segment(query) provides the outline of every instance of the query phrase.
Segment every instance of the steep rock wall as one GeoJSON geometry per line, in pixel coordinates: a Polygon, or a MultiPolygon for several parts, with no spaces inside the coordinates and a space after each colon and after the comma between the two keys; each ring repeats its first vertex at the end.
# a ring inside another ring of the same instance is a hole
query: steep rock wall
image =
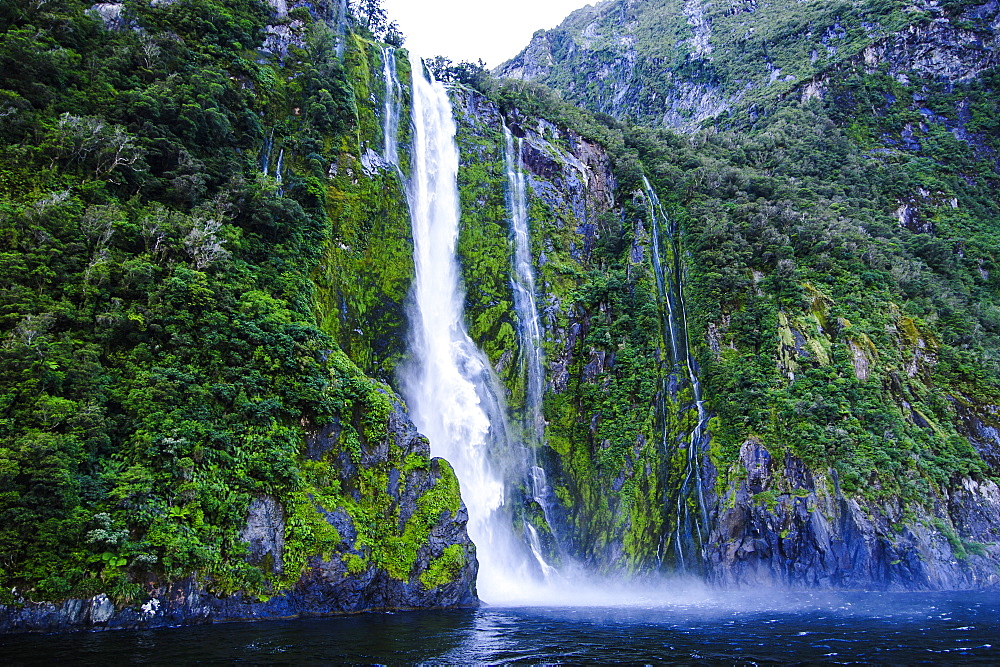
{"type": "Polygon", "coordinates": [[[705,551],[713,580],[724,586],[809,587],[879,590],[931,590],[988,589],[1000,586],[999,553],[995,543],[997,532],[998,487],[994,482],[965,479],[933,508],[913,507],[902,501],[875,502],[844,496],[835,470],[816,474],[790,453],[776,459],[760,442],[748,441],[741,448],[738,466],[742,479],[716,497],[716,520],[705,551]]]}

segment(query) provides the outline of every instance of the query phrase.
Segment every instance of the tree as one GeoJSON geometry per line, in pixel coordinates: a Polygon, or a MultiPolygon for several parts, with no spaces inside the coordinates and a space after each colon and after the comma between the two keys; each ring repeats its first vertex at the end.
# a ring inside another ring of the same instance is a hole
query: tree
{"type": "Polygon", "coordinates": [[[355,15],[360,25],[368,30],[374,35],[378,36],[384,32],[388,26],[387,14],[382,5],[382,0],[359,0],[355,11],[355,15]]]}

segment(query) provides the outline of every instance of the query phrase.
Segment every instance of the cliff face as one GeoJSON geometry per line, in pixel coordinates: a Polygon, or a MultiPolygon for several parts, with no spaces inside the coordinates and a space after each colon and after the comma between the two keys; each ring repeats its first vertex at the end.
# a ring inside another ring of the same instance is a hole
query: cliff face
{"type": "MultiPolygon", "coordinates": [[[[681,444],[695,429],[690,390],[666,362],[648,378],[665,389],[639,398],[658,417],[644,423],[642,438],[660,443],[645,471],[662,514],[642,513],[656,538],[637,567],[677,569],[676,545],[687,538],[677,528],[685,507],[704,507],[697,547],[709,578],[724,584],[922,589],[997,586],[995,494],[994,380],[941,372],[960,349],[990,365],[992,336],[958,334],[978,326],[981,303],[993,303],[992,250],[969,242],[980,234],[992,237],[997,198],[997,146],[983,121],[995,107],[996,3],[929,3],[904,7],[857,5],[851,10],[821,3],[793,8],[753,3],[610,2],[577,11],[557,30],[537,33],[525,53],[497,70],[502,77],[538,80],[596,111],[690,131],[723,110],[744,132],[707,131],[688,142],[638,130],[632,144],[681,228],[690,336],[709,411],[711,440],[698,443],[695,470],[681,444]],[[670,476],[686,469],[703,474],[703,502],[670,476]],[[942,328],[944,292],[958,309],[942,328]],[[754,122],[736,113],[741,108],[768,111],[754,122]],[[938,243],[944,254],[933,260],[920,246],[938,243]]],[[[646,207],[633,177],[624,176],[615,205],[633,242],[632,276],[649,260],[649,244],[635,220],[635,205],[646,207]]],[[[550,390],[578,395],[562,381],[561,367],[551,369],[550,390]]],[[[661,337],[650,359],[668,359],[670,342],[661,337]]],[[[560,423],[549,421],[549,446],[560,448],[560,423]]],[[[591,425],[600,425],[608,412],[592,406],[591,425]]],[[[550,404],[581,405],[577,399],[551,395],[550,404]]],[[[592,370],[617,357],[611,352],[594,358],[592,370]]],[[[585,453],[599,459],[603,442],[597,441],[585,453]]],[[[635,284],[617,285],[635,295],[635,284]]]]}
{"type": "Polygon", "coordinates": [[[709,119],[755,113],[791,91],[807,89],[846,63],[863,59],[871,68],[884,61],[895,76],[912,70],[962,81],[995,64],[997,3],[941,3],[936,0],[917,3],[860,2],[848,7],[832,1],[793,5],[748,1],[707,3],[700,0],[619,0],[577,10],[554,30],[537,32],[523,53],[496,69],[497,76],[542,82],[561,91],[569,99],[595,111],[691,133],[709,119]]]}
{"type": "MultiPolygon", "coordinates": [[[[667,305],[657,300],[653,207],[649,192],[621,187],[607,150],[576,133],[512,109],[506,113],[474,92],[454,93],[463,160],[464,265],[470,321],[493,323],[475,330],[511,391],[510,404],[516,413],[523,405],[524,376],[514,332],[519,324],[511,306],[509,211],[504,200],[502,124],[520,139],[521,160],[528,175],[531,229],[545,339],[547,445],[537,455],[552,487],[551,505],[531,496],[525,482],[513,483],[512,496],[521,498],[521,516],[545,528],[550,557],[556,562],[576,561],[600,572],[691,571],[725,586],[830,587],[906,590],[996,587],[996,482],[978,475],[943,484],[936,493],[916,498],[906,491],[884,491],[877,498],[842,489],[837,469],[807,464],[779,439],[775,454],[757,438],[748,439],[730,456],[716,434],[694,441],[699,423],[690,378],[672,357],[667,305]],[[686,484],[693,473],[702,476],[701,489],[686,484]]],[[[862,335],[819,344],[804,321],[778,317],[776,365],[786,374],[800,373],[821,357],[832,360],[842,346],[852,382],[863,382],[897,362],[915,379],[936,359],[928,333],[903,334],[898,362],[862,335]]],[[[690,341],[700,356],[733,344],[731,323],[712,327],[692,320],[690,330],[706,332],[704,342],[690,341]]],[[[987,456],[996,441],[989,427],[970,419],[954,427],[970,436],[987,456]]],[[[660,238],[661,263],[675,261],[669,238],[660,238]]],[[[887,410],[910,410],[883,396],[887,410]]],[[[725,427],[717,417],[709,422],[709,432],[725,427]]],[[[694,289],[680,272],[681,292],[694,289]]],[[[729,398],[708,394],[709,406],[729,398]]]]}
{"type": "Polygon", "coordinates": [[[744,478],[715,499],[715,520],[705,553],[714,580],[725,586],[816,587],[879,590],[943,590],[996,588],[1000,583],[996,543],[1000,523],[996,520],[1000,488],[991,479],[980,482],[968,478],[945,492],[934,508],[915,507],[898,498],[878,502],[844,496],[835,470],[815,474],[791,454],[777,460],[759,442],[747,441],[741,449],[737,467],[744,478]]]}

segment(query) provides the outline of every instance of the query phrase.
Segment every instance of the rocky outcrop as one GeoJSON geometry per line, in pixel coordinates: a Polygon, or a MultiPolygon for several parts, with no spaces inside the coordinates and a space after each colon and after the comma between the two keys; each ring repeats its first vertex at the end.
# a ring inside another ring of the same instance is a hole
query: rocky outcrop
{"type": "Polygon", "coordinates": [[[907,24],[900,28],[891,18],[861,9],[851,22],[818,6],[791,17],[782,3],[740,2],[731,7],[695,0],[675,3],[671,8],[650,0],[616,0],[576,11],[554,30],[538,31],[523,52],[494,70],[497,76],[543,82],[585,107],[620,118],[631,118],[689,133],[698,130],[704,121],[741,110],[757,114],[749,105],[771,97],[797,96],[804,101],[825,96],[844,70],[859,67],[870,72],[883,71],[906,84],[912,76],[957,83],[970,81],[999,63],[996,39],[1000,11],[995,0],[964,8],[958,13],[937,0],[922,0],[906,7],[902,15],[907,24]],[[780,53],[771,48],[770,41],[776,39],[783,45],[780,53]],[[779,34],[774,31],[775,23],[787,24],[779,34]]]}
{"type": "Polygon", "coordinates": [[[1000,66],[997,31],[1000,27],[1000,5],[994,0],[968,9],[960,16],[949,18],[937,2],[928,2],[923,9],[932,19],[926,22],[915,23],[896,33],[872,42],[857,55],[833,69],[809,80],[796,89],[803,101],[825,97],[841,72],[853,68],[860,68],[870,73],[883,71],[905,85],[911,83],[911,78],[924,78],[943,81],[953,84],[972,81],[985,71],[1000,66]]]}
{"type": "Polygon", "coordinates": [[[810,587],[882,590],[1000,589],[1000,548],[994,543],[1000,530],[1000,492],[995,483],[967,479],[932,511],[907,505],[902,499],[872,503],[857,497],[846,497],[841,491],[835,470],[819,476],[809,471],[802,461],[788,454],[775,456],[758,441],[750,440],[743,444],[734,477],[742,479],[713,500],[713,528],[705,548],[711,579],[719,585],[745,587],[810,587]]]}
{"type": "Polygon", "coordinates": [[[284,547],[285,519],[284,511],[277,498],[270,496],[261,496],[253,500],[250,505],[246,528],[241,533],[241,540],[249,546],[248,560],[255,565],[264,566],[276,573],[282,572],[282,560],[284,547]]]}
{"type": "Polygon", "coordinates": [[[90,8],[90,12],[100,18],[107,29],[113,30],[125,28],[126,20],[123,15],[124,3],[118,2],[105,2],[95,4],[90,8]]]}
{"type": "MultiPolygon", "coordinates": [[[[118,604],[105,593],[89,599],[73,599],[60,603],[33,603],[25,599],[0,607],[0,634],[11,633],[140,629],[228,622],[330,615],[385,610],[470,607],[478,604],[475,583],[477,568],[476,551],[466,531],[468,516],[463,502],[454,513],[446,509],[435,516],[427,516],[426,499],[439,483],[446,484],[455,476],[441,459],[429,459],[429,445],[397,403],[388,416],[388,437],[365,448],[358,462],[340,452],[340,428],[322,428],[311,435],[311,451],[339,457],[337,472],[344,487],[357,489],[360,468],[374,468],[393,463],[389,488],[382,490],[390,500],[382,503],[386,516],[373,518],[380,523],[398,515],[398,540],[413,519],[432,522],[427,537],[419,547],[407,577],[392,573],[370,554],[370,547],[358,534],[372,529],[369,517],[353,517],[346,507],[324,507],[316,502],[313,508],[336,530],[342,541],[330,557],[312,557],[291,589],[274,591],[268,596],[217,593],[212,582],[190,577],[178,582],[155,582],[145,587],[145,598],[130,604],[118,604]],[[417,459],[427,461],[422,466],[411,463],[417,459]],[[403,458],[411,462],[404,470],[403,458]]],[[[248,546],[247,561],[267,572],[281,575],[288,515],[278,498],[266,495],[253,499],[241,538],[248,546]]]]}

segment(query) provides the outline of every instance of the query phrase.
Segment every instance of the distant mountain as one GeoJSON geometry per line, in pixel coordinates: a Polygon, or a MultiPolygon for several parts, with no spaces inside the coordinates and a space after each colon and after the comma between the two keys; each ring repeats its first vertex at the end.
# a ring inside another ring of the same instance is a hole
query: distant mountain
{"type": "Polygon", "coordinates": [[[873,69],[883,66],[898,73],[913,69],[955,80],[965,80],[983,68],[996,65],[996,2],[977,3],[960,0],[906,2],[898,0],[767,2],[755,0],[607,0],[572,13],[557,29],[537,32],[525,51],[495,70],[500,77],[540,81],[560,91],[567,100],[616,117],[690,132],[707,119],[758,109],[782,97],[812,90],[815,81],[829,72],[859,59],[873,69]]]}

